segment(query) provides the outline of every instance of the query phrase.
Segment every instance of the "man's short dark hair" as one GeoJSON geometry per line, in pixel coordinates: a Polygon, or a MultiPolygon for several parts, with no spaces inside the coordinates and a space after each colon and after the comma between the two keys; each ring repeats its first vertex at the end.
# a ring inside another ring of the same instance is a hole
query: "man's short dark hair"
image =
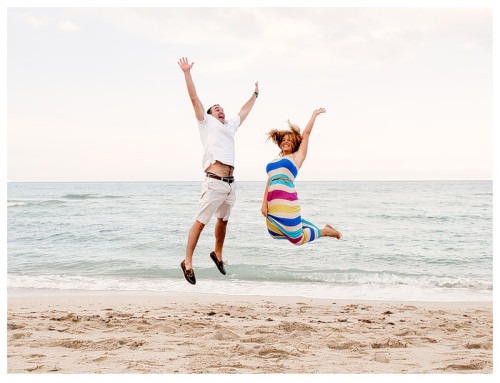
{"type": "Polygon", "coordinates": [[[207,110],[207,114],[212,114],[211,111],[211,109],[215,106],[221,106],[219,104],[215,104],[213,105],[207,110]]]}

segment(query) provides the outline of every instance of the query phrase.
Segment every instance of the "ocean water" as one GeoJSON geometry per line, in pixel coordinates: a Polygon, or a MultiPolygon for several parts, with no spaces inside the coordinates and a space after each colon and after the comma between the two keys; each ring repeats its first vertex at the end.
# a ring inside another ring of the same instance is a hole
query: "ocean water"
{"type": "Polygon", "coordinates": [[[492,265],[492,200],[492,181],[400,181],[298,182],[296,186],[304,217],[321,228],[328,223],[342,232],[344,239],[322,238],[300,247],[270,237],[260,211],[265,182],[238,182],[237,202],[228,225],[223,255],[228,273],[222,277],[208,257],[214,246],[215,218],[204,228],[194,255],[194,267],[198,283],[193,286],[184,280],[179,264],[184,259],[187,236],[197,211],[201,182],[59,183],[9,183],[7,204],[8,234],[7,286],[11,294],[81,293],[186,294],[208,293],[225,294],[293,296],[341,299],[448,301],[491,300],[493,288],[492,265]]]}

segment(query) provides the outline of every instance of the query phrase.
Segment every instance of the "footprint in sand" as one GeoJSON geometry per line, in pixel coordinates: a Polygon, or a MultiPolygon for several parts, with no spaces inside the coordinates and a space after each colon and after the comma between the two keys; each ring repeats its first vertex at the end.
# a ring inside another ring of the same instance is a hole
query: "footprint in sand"
{"type": "Polygon", "coordinates": [[[30,368],[26,368],[25,370],[29,372],[31,372],[43,369],[44,366],[42,365],[37,365],[37,366],[30,368]]]}
{"type": "Polygon", "coordinates": [[[265,358],[287,358],[292,354],[284,350],[279,349],[275,348],[266,348],[258,352],[258,356],[265,358]]]}
{"type": "Polygon", "coordinates": [[[213,339],[218,340],[233,340],[238,339],[241,337],[240,336],[230,331],[226,330],[222,331],[217,331],[213,337],[213,339]]]}
{"type": "Polygon", "coordinates": [[[174,328],[170,326],[162,324],[158,325],[156,325],[153,327],[159,331],[170,334],[173,334],[177,332],[178,331],[174,328]]]}
{"type": "Polygon", "coordinates": [[[416,336],[420,335],[418,331],[406,329],[401,332],[394,334],[397,336],[416,336]]]}
{"type": "Polygon", "coordinates": [[[25,327],[25,325],[23,324],[18,324],[11,322],[7,324],[7,329],[10,330],[15,330],[20,329],[25,327]]]}
{"type": "Polygon", "coordinates": [[[30,332],[26,332],[28,333],[16,333],[12,335],[12,339],[16,340],[18,339],[27,338],[31,337],[32,333],[30,332]]]}
{"type": "Polygon", "coordinates": [[[32,358],[39,358],[46,357],[46,355],[42,354],[30,354],[29,357],[32,358]]]}
{"type": "Polygon", "coordinates": [[[109,358],[105,356],[102,356],[94,359],[92,359],[92,362],[100,362],[105,360],[109,358]]]}
{"type": "Polygon", "coordinates": [[[248,355],[251,351],[252,350],[247,347],[240,345],[242,344],[237,344],[237,345],[231,348],[231,352],[235,354],[242,355],[248,355]]]}
{"type": "Polygon", "coordinates": [[[480,370],[484,368],[487,362],[483,361],[472,361],[466,364],[452,364],[447,366],[442,370],[457,370],[461,371],[474,370],[480,370]]]}
{"type": "Polygon", "coordinates": [[[380,363],[390,363],[390,359],[388,355],[386,354],[382,354],[379,353],[375,354],[372,360],[373,360],[380,363]]]}
{"type": "Polygon", "coordinates": [[[359,342],[353,341],[345,341],[347,342],[332,343],[328,343],[327,346],[328,348],[336,350],[359,349],[357,348],[367,347],[365,346],[359,342]]]}
{"type": "Polygon", "coordinates": [[[246,343],[265,343],[269,340],[268,338],[260,337],[249,337],[251,338],[242,339],[241,342],[246,343]]]}
{"type": "Polygon", "coordinates": [[[492,349],[493,345],[492,346],[492,342],[484,342],[482,343],[467,343],[465,346],[465,348],[470,349],[485,349],[487,350],[492,349]]]}
{"type": "Polygon", "coordinates": [[[284,322],[279,325],[279,329],[288,332],[298,331],[303,332],[315,332],[316,330],[311,326],[297,322],[284,322]]]}
{"type": "Polygon", "coordinates": [[[61,317],[51,317],[50,319],[54,321],[65,321],[69,320],[73,322],[77,322],[81,321],[82,318],[79,316],[74,314],[74,313],[70,313],[61,317]]]}
{"type": "Polygon", "coordinates": [[[396,339],[392,339],[390,338],[386,340],[381,342],[372,343],[372,348],[407,348],[407,343],[401,341],[396,339]]]}

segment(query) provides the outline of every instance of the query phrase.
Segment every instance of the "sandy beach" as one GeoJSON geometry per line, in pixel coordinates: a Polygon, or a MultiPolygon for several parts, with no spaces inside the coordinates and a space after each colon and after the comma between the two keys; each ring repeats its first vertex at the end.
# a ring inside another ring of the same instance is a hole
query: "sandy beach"
{"type": "Polygon", "coordinates": [[[348,301],[287,297],[273,297],[209,295],[163,296],[158,295],[140,296],[109,295],[105,296],[66,296],[12,297],[8,299],[7,341],[7,373],[312,373],[493,373],[492,302],[431,303],[427,302],[348,301]]]}

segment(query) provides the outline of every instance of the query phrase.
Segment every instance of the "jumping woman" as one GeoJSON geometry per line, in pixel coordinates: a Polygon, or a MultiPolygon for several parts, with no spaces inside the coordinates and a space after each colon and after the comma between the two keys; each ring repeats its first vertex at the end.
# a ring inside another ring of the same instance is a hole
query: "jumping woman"
{"type": "Polygon", "coordinates": [[[316,118],[319,114],[327,112],[324,108],[319,108],[313,112],[312,116],[301,135],[299,127],[287,121],[291,130],[271,130],[268,134],[268,138],[278,145],[281,150],[280,156],[268,164],[266,168],[268,179],[261,211],[266,220],[268,231],[271,236],[276,239],[285,239],[298,246],[324,236],[342,239],[341,233],[328,224],[322,230],[301,217],[301,211],[294,183],[296,176],[306,157],[309,138],[316,118]]]}

